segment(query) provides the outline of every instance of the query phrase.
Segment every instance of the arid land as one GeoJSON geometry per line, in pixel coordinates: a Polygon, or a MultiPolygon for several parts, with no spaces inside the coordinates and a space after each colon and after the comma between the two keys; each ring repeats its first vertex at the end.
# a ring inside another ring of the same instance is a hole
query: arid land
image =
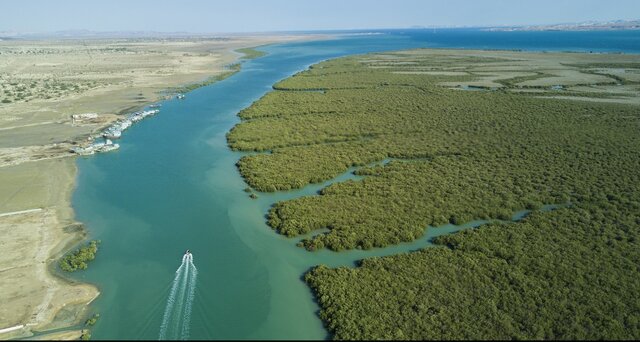
{"type": "MultiPolygon", "coordinates": [[[[95,286],[74,282],[55,275],[55,261],[87,236],[81,224],[75,221],[70,201],[76,174],[74,155],[70,150],[124,114],[162,99],[179,87],[209,80],[228,71],[227,67],[241,58],[237,49],[284,41],[310,38],[298,36],[236,36],[231,38],[201,38],[82,40],[0,41],[0,251],[0,339],[27,337],[33,334],[75,325],[83,320],[85,307],[100,293],[95,286]],[[86,120],[72,120],[72,114],[97,113],[98,118],[86,120]]],[[[78,338],[75,333],[57,335],[78,338]]]]}

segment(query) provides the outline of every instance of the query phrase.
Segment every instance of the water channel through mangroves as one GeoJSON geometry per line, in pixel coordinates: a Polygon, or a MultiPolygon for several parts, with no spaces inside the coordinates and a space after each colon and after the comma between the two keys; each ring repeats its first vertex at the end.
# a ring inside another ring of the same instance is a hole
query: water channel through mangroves
{"type": "MultiPolygon", "coordinates": [[[[325,59],[359,53],[433,46],[470,47],[492,47],[495,41],[489,31],[469,44],[461,30],[448,38],[438,34],[394,31],[379,35],[353,35],[331,40],[276,45],[260,48],[269,54],[264,57],[243,63],[242,70],[228,79],[188,93],[185,99],[164,101],[159,114],[132,127],[122,137],[120,150],[78,159],[78,182],[73,201],[77,219],[87,225],[91,239],[100,239],[102,243],[97,257],[86,271],[79,272],[75,278],[98,285],[102,293],[91,306],[91,311],[100,313],[101,317],[91,332],[94,339],[324,339],[328,335],[317,315],[318,308],[301,276],[311,267],[320,263],[332,266],[353,265],[355,261],[367,257],[393,254],[425,247],[433,236],[479,225],[482,221],[471,222],[462,226],[449,226],[429,229],[424,237],[412,243],[367,251],[332,252],[324,250],[312,253],[295,246],[298,239],[288,239],[273,232],[265,223],[265,215],[273,202],[314,194],[328,183],[312,185],[300,190],[259,195],[257,200],[251,200],[243,190],[246,186],[234,165],[242,154],[230,151],[226,144],[225,134],[238,122],[237,113],[269,91],[274,83],[325,59]],[[193,254],[188,258],[183,256],[188,248],[193,254]]],[[[526,36],[509,46],[513,48],[545,49],[544,45],[531,46],[531,39],[526,36]]],[[[358,179],[349,171],[330,182],[358,179]]],[[[569,34],[565,47],[582,41],[569,34]]],[[[581,51],[590,47],[586,45],[574,48],[581,51]]]]}

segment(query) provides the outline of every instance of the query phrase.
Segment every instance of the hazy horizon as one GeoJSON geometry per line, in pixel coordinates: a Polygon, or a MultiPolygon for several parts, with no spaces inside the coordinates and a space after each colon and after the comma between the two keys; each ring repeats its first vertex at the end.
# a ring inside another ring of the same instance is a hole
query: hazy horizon
{"type": "Polygon", "coordinates": [[[213,2],[194,0],[179,2],[141,0],[131,3],[120,0],[115,0],[108,3],[91,3],[72,0],[61,3],[38,0],[28,0],[18,3],[3,3],[0,12],[0,32],[39,33],[52,33],[61,31],[191,33],[247,33],[270,32],[379,29],[422,27],[477,27],[541,25],[590,21],[635,20],[640,12],[640,1],[628,0],[616,1],[616,6],[611,6],[611,1],[593,0],[540,0],[536,1],[474,0],[404,0],[371,2],[360,0],[329,0],[319,3],[276,0],[261,2],[238,0],[234,2],[213,2]]]}

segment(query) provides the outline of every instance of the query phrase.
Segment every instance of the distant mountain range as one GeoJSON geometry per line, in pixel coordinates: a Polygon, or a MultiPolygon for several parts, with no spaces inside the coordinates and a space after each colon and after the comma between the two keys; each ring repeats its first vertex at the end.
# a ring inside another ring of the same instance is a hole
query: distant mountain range
{"type": "Polygon", "coordinates": [[[569,23],[545,25],[525,26],[513,26],[488,28],[487,30],[494,31],[578,31],[601,30],[640,30],[640,20],[616,20],[614,21],[607,21],[603,22],[599,21],[590,21],[575,23],[569,23]]]}

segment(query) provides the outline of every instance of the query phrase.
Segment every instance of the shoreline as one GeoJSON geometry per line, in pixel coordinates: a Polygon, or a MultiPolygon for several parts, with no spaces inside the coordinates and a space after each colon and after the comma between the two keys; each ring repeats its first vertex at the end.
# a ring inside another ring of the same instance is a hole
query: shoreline
{"type": "MultiPolygon", "coordinates": [[[[13,339],[45,334],[51,330],[56,330],[56,334],[72,329],[82,322],[90,303],[100,295],[99,285],[82,283],[56,270],[56,261],[88,238],[90,231],[75,219],[75,214],[72,204],[72,197],[77,185],[77,166],[74,154],[41,157],[41,153],[25,154],[23,146],[5,148],[0,143],[0,158],[4,154],[6,158],[0,159],[0,175],[9,175],[0,186],[0,191],[10,194],[4,203],[0,202],[0,232],[18,231],[17,236],[2,235],[2,240],[9,240],[9,245],[19,253],[35,244],[34,256],[0,258],[0,271],[6,279],[0,283],[0,294],[7,297],[5,309],[0,311],[0,339],[13,339]],[[40,292],[20,294],[25,276],[34,276],[36,285],[40,292]],[[40,180],[43,192],[31,190],[28,183],[34,179],[40,180]],[[10,148],[17,149],[19,158],[7,158],[5,153],[10,148]],[[25,266],[10,266],[19,259],[31,262],[25,266]],[[20,179],[20,187],[12,188],[12,178],[20,179]],[[37,234],[25,229],[14,228],[33,227],[37,234]],[[31,207],[24,207],[25,203],[39,202],[31,207]],[[14,277],[10,277],[15,270],[20,270],[14,277]],[[41,236],[39,243],[33,235],[41,236]],[[23,239],[28,239],[30,243],[25,244],[23,239]],[[31,176],[20,178],[24,174],[31,176]]],[[[143,102],[132,100],[113,104],[116,113],[97,125],[67,139],[80,140],[99,132],[135,108],[141,108],[163,100],[176,89],[192,90],[219,81],[221,76],[230,76],[239,70],[231,70],[226,66],[242,62],[244,54],[234,52],[241,48],[249,48],[288,41],[314,39],[316,36],[269,36],[236,41],[236,46],[226,46],[218,53],[214,67],[203,72],[199,70],[191,74],[182,74],[174,84],[164,84],[162,89],[149,89],[145,92],[153,91],[153,96],[143,102]]],[[[77,101],[87,97],[82,94],[66,100],[77,101]]]]}
{"type": "MultiPolygon", "coordinates": [[[[38,303],[28,317],[24,317],[19,327],[1,334],[2,338],[16,338],[32,336],[34,332],[43,332],[51,329],[64,328],[64,322],[56,322],[56,317],[64,307],[76,307],[92,301],[99,295],[99,290],[93,284],[85,284],[63,276],[55,270],[57,260],[71,248],[84,239],[87,234],[73,219],[74,212],[71,206],[71,199],[72,193],[75,188],[75,178],[77,171],[74,158],[64,158],[53,162],[60,164],[59,169],[52,172],[57,176],[57,188],[63,195],[57,200],[55,205],[45,208],[34,209],[10,216],[12,225],[38,229],[40,239],[32,252],[34,259],[22,267],[23,271],[17,276],[27,276],[31,273],[35,273],[35,277],[32,281],[41,287],[41,301],[35,301],[31,298],[26,301],[38,303]]],[[[77,310],[74,315],[74,321],[79,320],[83,310],[77,310]]],[[[12,270],[2,270],[7,273],[12,270]]]]}

